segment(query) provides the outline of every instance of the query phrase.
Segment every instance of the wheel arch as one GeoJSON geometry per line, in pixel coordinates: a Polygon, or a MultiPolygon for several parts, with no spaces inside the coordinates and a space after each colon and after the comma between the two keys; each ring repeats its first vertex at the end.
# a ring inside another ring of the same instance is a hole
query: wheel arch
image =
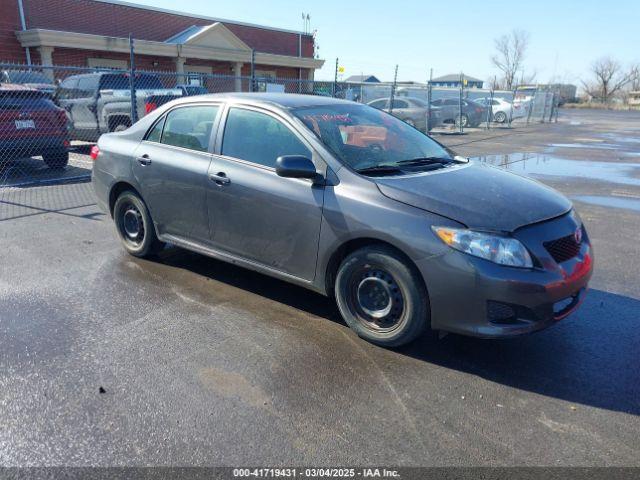
{"type": "Polygon", "coordinates": [[[336,276],[341,263],[348,255],[357,250],[365,247],[376,246],[383,246],[390,249],[399,255],[409,266],[415,270],[421,280],[423,288],[427,291],[426,283],[415,262],[400,247],[382,239],[371,237],[360,237],[347,240],[340,244],[332,253],[324,269],[324,288],[328,296],[333,298],[334,294],[334,285],[336,276]]]}
{"type": "Polygon", "coordinates": [[[109,192],[108,204],[109,212],[113,219],[113,210],[117,199],[122,192],[129,190],[133,192],[141,198],[143,202],[145,201],[135,186],[128,182],[124,181],[119,181],[113,184],[109,192]]]}

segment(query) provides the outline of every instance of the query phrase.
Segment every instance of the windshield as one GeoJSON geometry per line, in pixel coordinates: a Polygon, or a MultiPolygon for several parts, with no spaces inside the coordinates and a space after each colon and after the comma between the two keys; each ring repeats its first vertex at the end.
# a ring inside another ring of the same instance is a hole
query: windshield
{"type": "Polygon", "coordinates": [[[44,75],[39,73],[33,72],[9,72],[8,76],[11,82],[21,84],[52,84],[52,81],[44,75]]]}
{"type": "MultiPolygon", "coordinates": [[[[120,74],[107,74],[103,76],[100,81],[100,90],[126,90],[130,89],[130,77],[128,73],[124,73],[120,74]]],[[[157,76],[146,74],[137,74],[135,77],[135,88],[140,89],[159,90],[164,88],[157,76]]]]}
{"type": "Polygon", "coordinates": [[[294,109],[292,113],[296,116],[345,164],[357,171],[386,167],[406,169],[406,163],[415,161],[416,165],[411,166],[411,170],[420,169],[419,160],[439,159],[446,163],[453,161],[453,154],[424,134],[400,120],[375,108],[355,103],[334,104],[294,109]]]}

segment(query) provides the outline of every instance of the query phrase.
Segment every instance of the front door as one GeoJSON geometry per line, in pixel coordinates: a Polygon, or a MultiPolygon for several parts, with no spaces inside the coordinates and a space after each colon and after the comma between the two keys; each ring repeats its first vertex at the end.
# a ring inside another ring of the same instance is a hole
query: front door
{"type": "Polygon", "coordinates": [[[137,149],[133,160],[133,171],[141,189],[141,193],[149,209],[160,234],[170,234],[189,240],[208,243],[210,239],[205,191],[209,187],[207,174],[211,158],[209,151],[212,130],[219,110],[218,105],[194,105],[175,108],[158,121],[137,149]]]}
{"type": "Polygon", "coordinates": [[[267,112],[256,109],[231,107],[226,118],[220,154],[213,157],[209,171],[209,184],[207,196],[213,240],[215,247],[242,258],[306,280],[314,278],[323,203],[324,186],[314,184],[311,180],[284,178],[278,176],[275,171],[276,158],[283,155],[303,155],[314,160],[317,167],[323,162],[313,156],[311,147],[282,120],[267,112]]]}

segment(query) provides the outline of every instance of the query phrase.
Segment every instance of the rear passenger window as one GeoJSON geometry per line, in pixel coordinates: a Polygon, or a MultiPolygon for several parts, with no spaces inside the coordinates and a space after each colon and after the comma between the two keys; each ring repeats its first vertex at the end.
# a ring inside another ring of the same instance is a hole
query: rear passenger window
{"type": "Polygon", "coordinates": [[[158,143],[161,141],[161,137],[163,128],[165,122],[166,116],[163,116],[153,127],[148,133],[145,140],[158,143]]]}
{"type": "Polygon", "coordinates": [[[269,115],[254,111],[235,108],[231,108],[227,117],[222,146],[222,154],[231,157],[249,161],[258,164],[270,167],[275,167],[277,157],[285,155],[301,155],[311,158],[311,152],[288,127],[273,117],[269,115]]]}
{"type": "MultiPolygon", "coordinates": [[[[207,151],[212,129],[219,107],[217,106],[192,106],[190,107],[184,107],[173,110],[167,114],[162,134],[161,143],[203,152],[207,151]]],[[[155,132],[151,131],[150,135],[155,132]]]]}

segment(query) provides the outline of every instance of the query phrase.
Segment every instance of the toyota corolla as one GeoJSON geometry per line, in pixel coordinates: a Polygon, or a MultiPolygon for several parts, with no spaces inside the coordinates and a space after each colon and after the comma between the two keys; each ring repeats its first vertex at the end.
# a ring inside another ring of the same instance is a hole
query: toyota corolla
{"type": "Polygon", "coordinates": [[[156,254],[166,242],[300,285],[334,298],[346,323],[362,337],[383,346],[397,346],[413,340],[427,329],[484,337],[505,337],[532,332],[551,325],[574,311],[582,300],[593,270],[593,253],[585,226],[567,198],[534,180],[457,156],[428,136],[388,114],[365,105],[324,97],[287,94],[224,94],[183,98],[166,104],[125,131],[103,135],[94,149],[93,183],[100,206],[111,215],[125,250],[139,258],[156,254]]]}

